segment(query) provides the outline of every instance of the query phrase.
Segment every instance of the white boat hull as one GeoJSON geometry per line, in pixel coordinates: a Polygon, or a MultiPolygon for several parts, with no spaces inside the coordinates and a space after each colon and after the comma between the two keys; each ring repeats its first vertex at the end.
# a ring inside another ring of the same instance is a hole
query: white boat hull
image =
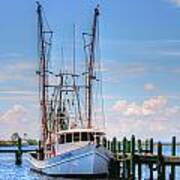
{"type": "Polygon", "coordinates": [[[59,176],[80,176],[84,175],[91,176],[105,176],[109,174],[108,167],[111,156],[110,154],[105,148],[101,147],[97,147],[94,145],[87,145],[87,146],[65,153],[55,156],[57,157],[50,158],[47,160],[39,162],[40,161],[31,158],[30,163],[31,161],[31,169],[48,175],[59,176]]]}

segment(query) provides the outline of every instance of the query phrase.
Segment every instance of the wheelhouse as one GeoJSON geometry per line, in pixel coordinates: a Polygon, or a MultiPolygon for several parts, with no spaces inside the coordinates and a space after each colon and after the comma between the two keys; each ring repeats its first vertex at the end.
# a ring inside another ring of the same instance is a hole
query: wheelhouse
{"type": "Polygon", "coordinates": [[[97,131],[89,129],[73,129],[75,130],[71,130],[61,131],[58,135],[58,143],[61,144],[69,143],[84,142],[94,142],[98,140],[99,142],[105,134],[103,131],[97,131]]]}

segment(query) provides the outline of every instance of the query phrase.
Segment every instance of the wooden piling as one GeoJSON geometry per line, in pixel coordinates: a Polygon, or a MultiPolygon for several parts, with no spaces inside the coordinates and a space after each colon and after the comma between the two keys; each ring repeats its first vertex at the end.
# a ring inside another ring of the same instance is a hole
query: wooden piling
{"type": "Polygon", "coordinates": [[[38,146],[39,146],[38,149],[38,159],[40,160],[44,160],[45,156],[44,149],[40,140],[38,146]]]}
{"type": "MultiPolygon", "coordinates": [[[[141,180],[142,178],[142,167],[141,162],[142,161],[138,160],[138,180],[141,180]]],[[[137,142],[138,144],[137,150],[140,155],[142,152],[142,144],[140,139],[139,138],[137,142]]]]}
{"type": "Polygon", "coordinates": [[[102,140],[102,143],[103,147],[107,148],[107,140],[105,136],[102,140]]]}
{"type": "MultiPolygon", "coordinates": [[[[131,160],[126,160],[126,167],[127,171],[126,169],[126,174],[127,178],[130,178],[131,176],[131,160]]],[[[132,141],[128,140],[126,142],[126,153],[130,153],[131,151],[131,142],[132,141]]]]}
{"type": "Polygon", "coordinates": [[[141,153],[142,151],[142,144],[140,139],[139,138],[137,142],[138,144],[138,153],[141,153]]]}
{"type": "Polygon", "coordinates": [[[108,139],[107,143],[107,147],[109,151],[111,147],[111,143],[108,139]]]}
{"type": "Polygon", "coordinates": [[[160,180],[161,180],[161,162],[160,162],[162,154],[162,145],[159,141],[158,144],[158,150],[157,148],[158,152],[158,157],[157,168],[158,172],[157,177],[158,175],[157,179],[160,180]]]}
{"type": "Polygon", "coordinates": [[[142,178],[142,169],[141,162],[142,161],[138,160],[138,180],[141,180],[142,178]]]}
{"type": "MultiPolygon", "coordinates": [[[[171,154],[172,156],[176,156],[176,138],[174,135],[172,138],[172,145],[171,154]]],[[[175,166],[173,163],[171,166],[171,173],[170,177],[171,179],[169,180],[175,180],[175,166]]]]}
{"type": "Polygon", "coordinates": [[[109,167],[109,169],[110,175],[109,173],[110,177],[108,178],[113,179],[119,179],[120,175],[120,165],[119,161],[118,161],[115,159],[111,159],[109,167]]]}
{"type": "Polygon", "coordinates": [[[117,141],[116,137],[114,137],[111,144],[112,144],[111,151],[114,153],[118,152],[117,151],[117,141]]]}
{"type": "Polygon", "coordinates": [[[132,135],[131,140],[131,150],[132,162],[131,163],[132,167],[131,171],[132,175],[131,174],[132,180],[136,179],[135,178],[135,161],[134,157],[135,153],[135,137],[136,136],[132,135]]]}
{"type": "Polygon", "coordinates": [[[148,149],[149,143],[147,139],[145,141],[145,152],[148,153],[149,151],[149,147],[148,149]]]}
{"type": "Polygon", "coordinates": [[[17,151],[15,153],[15,160],[16,158],[15,164],[17,165],[21,165],[22,163],[22,139],[20,138],[18,138],[17,143],[17,151]]]}
{"type": "Polygon", "coordinates": [[[129,153],[131,152],[131,141],[128,140],[127,143],[126,148],[126,152],[129,153]]]}
{"type": "Polygon", "coordinates": [[[118,153],[122,152],[121,151],[121,141],[118,141],[118,153]]]}
{"type": "Polygon", "coordinates": [[[164,159],[162,153],[162,145],[159,141],[158,146],[158,165],[157,163],[158,169],[158,180],[165,180],[165,166],[164,159]]]}
{"type": "MultiPolygon", "coordinates": [[[[149,179],[152,180],[153,180],[153,164],[151,164],[153,163],[149,164],[149,179]]],[[[150,153],[153,154],[154,150],[154,145],[153,138],[151,138],[150,141],[150,153]]]]}
{"type": "MultiPolygon", "coordinates": [[[[123,164],[122,170],[123,168],[122,174],[122,178],[124,179],[128,177],[126,177],[127,175],[127,171],[125,170],[127,170],[126,166],[126,162],[124,160],[123,162],[122,166],[123,164]]],[[[127,144],[127,140],[125,136],[123,139],[123,156],[126,157],[126,151],[127,147],[126,149],[127,144]]]]}
{"type": "Polygon", "coordinates": [[[150,140],[150,153],[153,154],[154,150],[154,142],[152,137],[150,140]]]}

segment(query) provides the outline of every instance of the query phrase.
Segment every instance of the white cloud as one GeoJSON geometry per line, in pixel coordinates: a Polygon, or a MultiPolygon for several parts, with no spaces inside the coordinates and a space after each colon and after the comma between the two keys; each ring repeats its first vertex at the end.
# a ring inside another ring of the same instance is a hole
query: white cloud
{"type": "Polygon", "coordinates": [[[0,118],[1,123],[2,122],[9,121],[13,122],[12,121],[20,118],[24,116],[26,112],[26,110],[23,106],[19,105],[15,105],[10,109],[5,112],[5,114],[4,112],[0,118]]]}
{"type": "Polygon", "coordinates": [[[144,90],[147,91],[154,91],[156,88],[154,84],[150,83],[146,83],[145,85],[144,83],[144,90]]]}
{"type": "Polygon", "coordinates": [[[171,2],[178,6],[179,8],[180,6],[180,0],[170,0],[170,2],[171,2]]]}
{"type": "Polygon", "coordinates": [[[8,90],[0,90],[0,98],[1,102],[7,102],[7,101],[12,104],[12,102],[15,103],[24,103],[22,102],[31,103],[32,105],[34,104],[38,104],[39,99],[38,96],[38,92],[34,91],[22,90],[18,90],[10,89],[8,90]]]}
{"type": "Polygon", "coordinates": [[[29,109],[23,106],[18,104],[14,104],[12,107],[7,110],[3,112],[0,112],[0,135],[1,139],[6,138],[4,139],[9,139],[11,135],[15,132],[17,132],[21,135],[24,135],[22,134],[27,133],[29,137],[36,137],[38,136],[38,132],[40,125],[38,121],[38,116],[35,112],[33,113],[30,112],[29,109]]]}
{"type": "Polygon", "coordinates": [[[14,94],[18,95],[16,94],[25,95],[37,95],[37,92],[30,91],[20,90],[0,90],[0,94],[14,94]]]}
{"type": "MultiPolygon", "coordinates": [[[[180,137],[180,130],[179,132],[180,127],[179,123],[180,111],[180,106],[175,105],[171,107],[167,102],[166,105],[165,105],[150,116],[124,116],[123,114],[115,113],[109,113],[107,116],[107,130],[106,130],[108,137],[113,138],[111,137],[115,136],[121,139],[125,136],[129,137],[133,134],[138,138],[142,138],[144,139],[152,137],[158,140],[166,141],[170,141],[172,136],[174,135],[178,137],[180,137]]],[[[157,104],[156,107],[160,103],[154,103],[157,104]]],[[[165,102],[161,103],[164,104],[165,102]]]]}
{"type": "MultiPolygon", "coordinates": [[[[24,79],[33,81],[32,80],[35,76],[35,65],[32,60],[18,60],[16,61],[11,61],[7,63],[0,63],[1,68],[0,77],[0,81],[15,80],[24,80],[24,79]],[[28,75],[31,74],[30,76],[28,75]]],[[[2,62],[4,62],[3,60],[2,62]]]]}
{"type": "Polygon", "coordinates": [[[144,101],[142,104],[138,104],[134,102],[130,102],[130,103],[125,100],[118,100],[114,105],[112,109],[116,112],[118,112],[126,116],[144,116],[151,115],[158,111],[160,108],[164,107],[167,103],[167,97],[161,96],[156,96],[158,97],[153,97],[149,99],[145,100],[144,101]]]}

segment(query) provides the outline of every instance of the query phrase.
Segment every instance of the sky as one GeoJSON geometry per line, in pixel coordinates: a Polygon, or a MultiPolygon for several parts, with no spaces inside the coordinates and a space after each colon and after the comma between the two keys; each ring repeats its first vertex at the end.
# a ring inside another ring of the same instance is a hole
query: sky
{"type": "MultiPolygon", "coordinates": [[[[53,42],[52,59],[50,67],[57,67],[61,54],[60,49],[63,46],[65,67],[72,58],[72,50],[73,24],[76,24],[76,53],[78,64],[82,63],[84,59],[82,37],[82,32],[89,32],[92,22],[93,9],[99,4],[100,6],[99,29],[99,57],[102,63],[103,81],[103,91],[105,106],[106,131],[109,137],[117,136],[120,138],[134,134],[139,138],[148,138],[153,137],[157,140],[170,141],[172,136],[175,135],[180,139],[180,32],[180,0],[138,0],[134,1],[130,0],[113,0],[109,1],[101,0],[68,0],[56,0],[50,1],[40,0],[43,6],[49,23],[54,32],[53,42]]],[[[39,136],[40,118],[38,99],[38,80],[35,72],[38,68],[37,49],[37,35],[36,4],[34,0],[18,0],[14,1],[10,0],[0,0],[0,25],[1,29],[0,38],[0,139],[9,138],[13,132],[27,133],[29,137],[37,138],[39,136]]]]}

